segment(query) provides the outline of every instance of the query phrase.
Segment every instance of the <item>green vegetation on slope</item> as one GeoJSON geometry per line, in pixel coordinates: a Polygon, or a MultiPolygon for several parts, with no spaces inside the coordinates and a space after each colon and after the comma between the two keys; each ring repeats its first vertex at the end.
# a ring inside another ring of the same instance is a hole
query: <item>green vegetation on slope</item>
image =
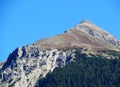
{"type": "MultiPolygon", "coordinates": [[[[120,87],[120,59],[118,58],[114,59],[110,59],[102,58],[102,56],[95,56],[89,57],[86,55],[81,53],[80,50],[77,50],[76,53],[76,61],[68,64],[62,68],[56,68],[53,72],[49,73],[48,73],[46,77],[39,80],[38,81],[36,84],[36,87],[120,87]]],[[[112,52],[113,51],[110,52],[113,56],[112,52]]],[[[117,52],[115,55],[116,56],[117,52]]]]}

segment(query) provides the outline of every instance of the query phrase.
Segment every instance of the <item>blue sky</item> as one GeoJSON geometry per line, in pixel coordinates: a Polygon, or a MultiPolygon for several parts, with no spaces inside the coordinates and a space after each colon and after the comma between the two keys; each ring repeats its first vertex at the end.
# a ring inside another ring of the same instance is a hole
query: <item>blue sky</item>
{"type": "Polygon", "coordinates": [[[119,6],[120,1],[118,0],[0,0],[0,62],[6,60],[8,56],[15,48],[23,46],[34,42],[40,39],[47,37],[52,36],[63,33],[64,31],[69,29],[80,22],[81,21],[85,19],[89,20],[100,27],[109,32],[117,38],[120,39],[120,4],[119,6]]]}

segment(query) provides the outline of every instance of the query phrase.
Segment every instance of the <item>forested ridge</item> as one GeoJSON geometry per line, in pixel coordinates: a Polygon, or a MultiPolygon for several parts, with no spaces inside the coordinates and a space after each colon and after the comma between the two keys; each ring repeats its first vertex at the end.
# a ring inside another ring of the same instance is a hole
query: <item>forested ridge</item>
{"type": "Polygon", "coordinates": [[[59,67],[57,68],[52,72],[48,73],[46,77],[38,80],[35,87],[120,87],[120,55],[119,57],[120,52],[114,51],[103,51],[105,54],[105,52],[116,57],[117,55],[117,58],[111,59],[106,58],[100,55],[96,55],[88,56],[86,54],[82,53],[81,54],[81,50],[77,49],[75,53],[76,53],[75,57],[76,57],[75,61],[72,62],[68,64],[62,68],[59,67]]]}

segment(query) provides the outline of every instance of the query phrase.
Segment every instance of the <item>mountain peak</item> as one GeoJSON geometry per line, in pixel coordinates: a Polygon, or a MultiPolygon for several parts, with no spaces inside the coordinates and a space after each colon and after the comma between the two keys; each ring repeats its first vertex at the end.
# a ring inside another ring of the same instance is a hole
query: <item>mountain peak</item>
{"type": "Polygon", "coordinates": [[[38,78],[42,78],[46,76],[48,72],[52,72],[56,67],[62,67],[66,65],[68,63],[72,61],[75,61],[75,49],[71,49],[74,48],[80,48],[81,52],[88,54],[97,54],[99,50],[107,50],[105,49],[111,50],[115,50],[120,51],[120,41],[115,38],[111,35],[100,28],[93,24],[87,20],[85,20],[78,24],[76,26],[62,34],[47,38],[40,40],[32,44],[25,46],[19,48],[19,47],[10,54],[7,60],[4,64],[0,70],[0,87],[23,87],[23,83],[24,85],[24,87],[33,87],[38,79],[38,78]]]}
{"type": "Polygon", "coordinates": [[[80,24],[85,23],[93,24],[87,19],[84,19],[84,20],[80,22],[80,24]]]}
{"type": "Polygon", "coordinates": [[[44,49],[57,48],[55,49],[67,48],[71,48],[75,47],[93,49],[104,49],[108,48],[106,49],[116,50],[120,50],[120,41],[115,38],[110,34],[107,32],[103,30],[99,27],[87,20],[84,20],[71,29],[64,32],[66,33],[62,34],[48,38],[43,39],[36,42],[35,45],[36,45],[40,48],[44,49]]]}
{"type": "Polygon", "coordinates": [[[73,28],[73,29],[77,29],[81,31],[81,30],[85,32],[86,30],[86,32],[90,31],[99,32],[103,34],[107,34],[107,35],[111,36],[108,32],[101,28],[97,26],[93,23],[86,19],[82,21],[73,28]]]}

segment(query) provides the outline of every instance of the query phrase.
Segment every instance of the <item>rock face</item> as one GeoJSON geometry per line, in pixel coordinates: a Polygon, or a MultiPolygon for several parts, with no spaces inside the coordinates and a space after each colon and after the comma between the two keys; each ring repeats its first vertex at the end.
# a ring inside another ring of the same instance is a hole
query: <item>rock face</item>
{"type": "Polygon", "coordinates": [[[45,77],[48,72],[52,72],[56,67],[62,67],[68,63],[74,60],[74,51],[72,48],[76,47],[79,48],[85,48],[90,50],[87,52],[94,52],[97,50],[105,49],[116,50],[120,50],[120,41],[115,38],[107,32],[96,26],[88,21],[82,21],[82,22],[71,29],[67,31],[63,34],[48,38],[43,39],[34,43],[30,45],[25,46],[18,48],[12,52],[9,56],[7,60],[4,64],[0,70],[0,87],[34,87],[35,84],[38,78],[40,78],[45,77]]]}
{"type": "Polygon", "coordinates": [[[41,78],[45,76],[48,72],[52,72],[53,71],[55,67],[61,67],[65,65],[67,63],[73,60],[74,58],[74,54],[72,50],[66,50],[66,51],[55,49],[42,50],[33,45],[29,45],[21,48],[18,48],[9,56],[7,61],[3,66],[0,72],[0,76],[1,80],[0,87],[2,86],[3,87],[34,87],[35,84],[38,78],[41,78]]]}

